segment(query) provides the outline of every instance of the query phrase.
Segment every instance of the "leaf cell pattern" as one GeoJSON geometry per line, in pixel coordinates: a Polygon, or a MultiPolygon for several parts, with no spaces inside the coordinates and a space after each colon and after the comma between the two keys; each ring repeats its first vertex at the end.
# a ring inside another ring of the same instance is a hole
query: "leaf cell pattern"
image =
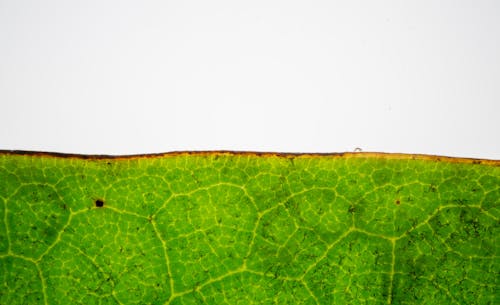
{"type": "Polygon", "coordinates": [[[499,286],[499,265],[500,167],[498,161],[444,160],[428,158],[377,156],[358,154],[344,156],[235,154],[231,153],[175,154],[151,157],[115,158],[86,158],[4,153],[0,157],[0,304],[378,304],[498,304],[499,286]]]}

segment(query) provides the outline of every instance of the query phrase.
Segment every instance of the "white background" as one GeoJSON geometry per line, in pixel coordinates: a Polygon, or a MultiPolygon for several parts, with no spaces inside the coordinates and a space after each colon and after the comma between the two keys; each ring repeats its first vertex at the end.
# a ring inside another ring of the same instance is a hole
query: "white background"
{"type": "Polygon", "coordinates": [[[353,151],[357,146],[366,151],[417,153],[500,159],[500,1],[399,1],[49,1],[0,1],[0,149],[40,150],[73,153],[114,154],[156,153],[177,150],[213,150],[217,149],[294,152],[330,152],[353,151]]]}

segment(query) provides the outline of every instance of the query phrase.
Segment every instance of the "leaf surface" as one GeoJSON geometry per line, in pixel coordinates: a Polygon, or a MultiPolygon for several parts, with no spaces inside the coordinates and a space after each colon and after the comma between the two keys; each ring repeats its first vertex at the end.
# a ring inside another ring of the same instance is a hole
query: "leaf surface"
{"type": "Polygon", "coordinates": [[[337,155],[292,155],[218,152],[200,153],[175,153],[160,155],[128,157],[101,157],[2,152],[0,160],[0,304],[494,304],[498,304],[499,275],[500,162],[411,155],[393,155],[361,153],[337,155]]]}

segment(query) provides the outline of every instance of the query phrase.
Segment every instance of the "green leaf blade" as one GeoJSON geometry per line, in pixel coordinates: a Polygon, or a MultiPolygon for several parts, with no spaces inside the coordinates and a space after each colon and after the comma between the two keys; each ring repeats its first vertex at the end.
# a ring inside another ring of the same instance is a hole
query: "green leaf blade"
{"type": "Polygon", "coordinates": [[[493,304],[497,301],[499,264],[500,165],[498,161],[458,159],[423,156],[371,154],[323,155],[290,155],[230,153],[178,153],[155,156],[113,158],[5,153],[0,154],[0,261],[1,281],[0,304],[219,304],[223,303],[260,304],[415,304],[493,304]]]}

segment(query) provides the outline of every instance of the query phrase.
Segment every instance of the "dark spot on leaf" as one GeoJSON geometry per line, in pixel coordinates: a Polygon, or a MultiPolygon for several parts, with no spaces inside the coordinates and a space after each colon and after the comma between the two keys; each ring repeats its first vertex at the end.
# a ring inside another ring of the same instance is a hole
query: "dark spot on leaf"
{"type": "Polygon", "coordinates": [[[400,205],[401,201],[400,203],[400,199],[397,199],[395,202],[396,205],[400,205]]]}
{"type": "Polygon", "coordinates": [[[51,227],[49,227],[43,230],[44,235],[45,235],[49,238],[50,238],[54,237],[57,233],[58,232],[51,227]]]}
{"type": "Polygon", "coordinates": [[[96,199],[98,200],[95,200],[95,206],[98,207],[103,207],[104,205],[104,201],[100,199],[96,199]]]}
{"type": "Polygon", "coordinates": [[[350,205],[349,209],[348,210],[349,213],[355,213],[356,211],[356,207],[354,205],[350,205]]]}

